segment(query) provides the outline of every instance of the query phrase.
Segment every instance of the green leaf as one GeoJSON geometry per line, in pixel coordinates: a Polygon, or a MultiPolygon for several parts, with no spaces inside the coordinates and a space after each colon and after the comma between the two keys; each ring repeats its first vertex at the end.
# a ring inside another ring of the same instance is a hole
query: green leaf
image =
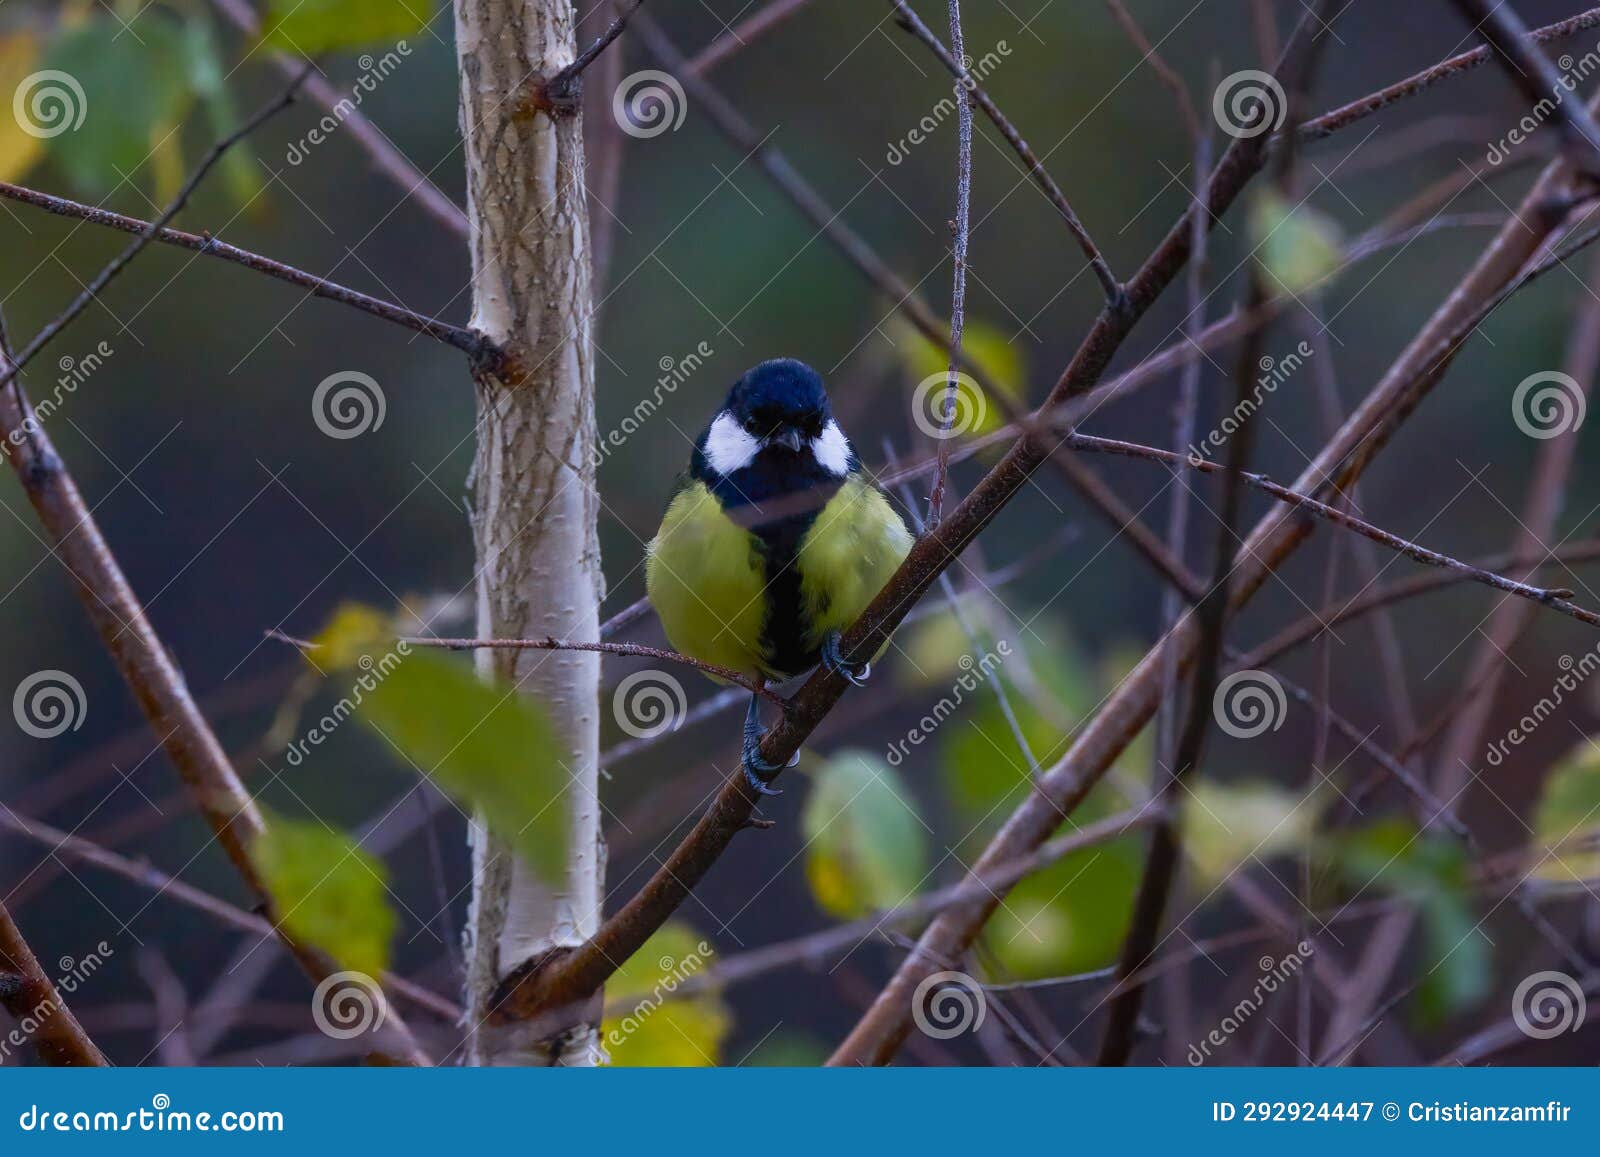
{"type": "Polygon", "coordinates": [[[436,11],[436,0],[269,0],[262,37],[264,43],[305,56],[375,44],[386,44],[420,32],[436,11]]]}
{"type": "Polygon", "coordinates": [[[1338,228],[1332,220],[1308,204],[1294,204],[1274,190],[1266,190],[1256,195],[1249,217],[1251,235],[1256,254],[1263,267],[1285,292],[1303,294],[1332,275],[1340,265],[1342,255],[1338,228]]]}
{"type": "Polygon", "coordinates": [[[251,855],[282,923],[295,939],[319,948],[343,966],[377,977],[388,967],[390,946],[398,921],[387,900],[387,866],[362,850],[351,838],[318,822],[301,822],[273,816],[251,846],[251,855]]]}
{"type": "Polygon", "coordinates": [[[1534,841],[1539,859],[1532,867],[1533,877],[1568,884],[1600,878],[1600,748],[1592,738],[1586,738],[1548,775],[1534,812],[1534,841]]]}
{"type": "Polygon", "coordinates": [[[48,152],[77,190],[100,198],[110,194],[128,177],[133,177],[180,122],[191,100],[180,25],[157,14],[139,21],[137,35],[123,31],[120,22],[96,19],[62,32],[46,53],[45,68],[62,75],[53,84],[60,97],[59,110],[74,118],[81,112],[81,123],[61,121],[52,126],[62,128],[47,140],[48,152]]]}
{"type": "Polygon", "coordinates": [[[815,900],[828,913],[847,919],[905,902],[915,894],[926,874],[926,831],[892,767],[877,756],[863,751],[841,750],[815,771],[801,819],[806,839],[806,872],[815,900]]]}
{"type": "Polygon", "coordinates": [[[1262,859],[1306,848],[1315,829],[1317,807],[1311,797],[1295,795],[1269,783],[1220,784],[1202,777],[1184,793],[1181,821],[1184,847],[1196,862],[1196,884],[1207,894],[1253,856],[1262,859]]]}
{"type": "Polygon", "coordinates": [[[686,998],[674,995],[684,982],[709,966],[715,954],[710,945],[685,923],[671,921],[659,928],[634,955],[624,962],[606,987],[608,1014],[601,1026],[602,1040],[611,1065],[635,1067],[700,1067],[717,1065],[721,1045],[732,1025],[732,1017],[716,989],[704,990],[686,998]]]}
{"type": "MultiPolygon", "coordinates": [[[[226,85],[221,54],[213,22],[202,8],[185,21],[183,41],[190,85],[196,96],[204,102],[207,119],[214,137],[221,139],[238,128],[239,119],[230,88],[226,85]]],[[[247,139],[236,142],[219,162],[219,169],[230,195],[237,206],[259,216],[267,206],[263,196],[266,179],[247,139]]]]}
{"type": "Polygon", "coordinates": [[[1420,834],[1408,820],[1386,819],[1340,837],[1330,843],[1332,854],[1347,884],[1359,895],[1375,888],[1417,905],[1422,917],[1427,951],[1423,983],[1418,992],[1419,1008],[1425,1022],[1434,1023],[1484,998],[1492,981],[1489,948],[1471,904],[1469,890],[1470,862],[1459,840],[1443,834],[1420,834]]]}
{"type": "Polygon", "coordinates": [[[503,684],[482,682],[465,663],[445,656],[411,648],[402,642],[395,646],[399,661],[368,668],[357,680],[358,693],[352,692],[357,715],[401,752],[445,792],[482,815],[491,832],[514,848],[546,881],[559,883],[567,858],[568,773],[559,758],[566,748],[543,710],[528,697],[503,684]]]}

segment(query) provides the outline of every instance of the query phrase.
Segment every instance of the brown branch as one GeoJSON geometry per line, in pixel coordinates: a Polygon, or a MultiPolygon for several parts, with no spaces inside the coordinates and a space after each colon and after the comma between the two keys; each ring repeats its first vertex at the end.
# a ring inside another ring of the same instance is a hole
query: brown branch
{"type": "MultiPolygon", "coordinates": [[[[453,233],[464,239],[469,235],[466,214],[407,158],[346,94],[340,92],[322,75],[314,74],[304,81],[303,92],[324,109],[339,118],[342,126],[368,154],[377,169],[388,177],[409,198],[414,197],[423,209],[453,233]]],[[[260,33],[260,22],[247,0],[212,0],[212,4],[237,29],[253,41],[260,33]]],[[[282,75],[293,78],[305,62],[279,50],[268,53],[269,60],[282,75]]]]}
{"type": "MultiPolygon", "coordinates": [[[[153,236],[156,241],[223,260],[307,290],[312,296],[336,301],[443,342],[468,354],[476,364],[493,366],[501,364],[501,355],[492,342],[480,333],[449,324],[349,288],[284,263],[218,240],[208,233],[194,234],[170,228],[159,228],[153,236]]],[[[152,223],[18,185],[0,181],[0,196],[61,216],[140,236],[149,230],[152,223]]]]}
{"type": "Polygon", "coordinates": [[[1505,66],[1505,73],[1538,109],[1549,106],[1561,134],[1568,159],[1576,171],[1592,175],[1600,171],[1600,127],[1579,101],[1568,102],[1564,99],[1562,78],[1550,60],[1534,43],[1527,27],[1508,0],[1455,0],[1456,7],[1493,50],[1505,66]]]}
{"type": "MultiPolygon", "coordinates": [[[[90,620],[223,849],[264,911],[271,914],[275,907],[250,854],[251,843],[265,830],[264,820],[191,695],[184,676],[161,641],[45,429],[34,416],[12,364],[0,324],[0,369],[12,384],[0,393],[0,433],[12,466],[43,527],[51,552],[70,575],[90,620]]],[[[318,982],[338,969],[336,964],[279,928],[278,933],[305,971],[318,982]]],[[[385,1030],[398,1045],[398,1056],[374,1052],[377,1062],[427,1063],[403,1021],[395,1015],[385,1030]]]]}
{"type": "MultiPolygon", "coordinates": [[[[225,926],[270,939],[279,935],[273,924],[258,914],[248,912],[164,872],[146,862],[127,858],[83,837],[62,830],[0,805],[0,827],[41,844],[53,855],[60,855],[98,868],[146,888],[151,892],[212,916],[225,926]]],[[[458,1021],[462,1012],[456,1004],[393,973],[384,973],[382,979],[386,989],[451,1023],[458,1021]]]]}
{"type": "Polygon", "coordinates": [[[696,76],[703,75],[737,53],[746,49],[753,43],[808,5],[812,0],[771,0],[773,1],[725,32],[685,63],[686,71],[696,76]]]}
{"type": "Polygon", "coordinates": [[[0,901],[0,1004],[19,1022],[31,1022],[38,1026],[32,1030],[33,1041],[42,1061],[52,1066],[105,1067],[108,1061],[83,1028],[42,968],[4,904],[0,901]]]}
{"type": "MultiPolygon", "coordinates": [[[[760,682],[730,668],[707,662],[674,651],[639,644],[542,639],[486,639],[407,636],[399,640],[409,645],[458,650],[493,649],[563,651],[577,651],[646,658],[692,667],[720,681],[732,683],[781,707],[786,706],[786,700],[760,682]]],[[[301,640],[286,639],[298,645],[306,646],[301,640]]]]}
{"type": "Polygon", "coordinates": [[[230,149],[294,102],[299,88],[315,66],[308,60],[297,76],[275,97],[239,126],[212,145],[155,221],[147,223],[132,243],[96,274],[64,311],[45,325],[20,352],[6,355],[9,366],[0,375],[0,389],[10,383],[40,350],[71,324],[119,274],[123,272],[181,210],[210,171],[230,149]]]}
{"type": "Polygon", "coordinates": [[[964,47],[955,43],[948,49],[917,15],[905,0],[890,0],[897,12],[897,22],[931,49],[957,82],[957,88],[981,109],[1024,164],[1030,175],[1056,209],[1084,253],[1108,301],[1114,303],[1120,300],[1122,288],[1095,242],[1056,183],[1023,137],[962,63],[965,58],[964,47]]]}
{"type": "MultiPolygon", "coordinates": [[[[1475,69],[1493,59],[1493,51],[1486,46],[1448,58],[1421,72],[1321,115],[1300,126],[1296,131],[1301,140],[1321,140],[1400,101],[1410,98],[1442,81],[1475,69]]],[[[1600,7],[1594,7],[1568,18],[1533,30],[1530,35],[1534,42],[1544,44],[1567,38],[1600,25],[1600,7]]]]}

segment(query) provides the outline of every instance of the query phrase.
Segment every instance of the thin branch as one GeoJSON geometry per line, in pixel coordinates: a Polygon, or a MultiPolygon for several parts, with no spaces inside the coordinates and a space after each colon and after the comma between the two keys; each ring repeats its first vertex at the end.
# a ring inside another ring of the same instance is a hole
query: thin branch
{"type": "MultiPolygon", "coordinates": [[[[38,820],[21,815],[0,804],[0,827],[39,843],[52,853],[99,868],[150,890],[157,895],[208,914],[226,926],[264,938],[275,938],[279,933],[269,921],[254,913],[248,912],[164,872],[144,861],[130,859],[79,835],[68,833],[38,820]]],[[[386,972],[382,978],[385,989],[452,1023],[460,1019],[461,1009],[450,1001],[395,974],[386,972]]]]}
{"type": "Polygon", "coordinates": [[[97,274],[64,311],[44,326],[21,351],[8,357],[10,365],[0,377],[0,389],[10,383],[39,351],[75,320],[138,255],[156,239],[156,235],[182,210],[197,187],[230,149],[294,102],[299,88],[315,66],[309,60],[286,88],[233,131],[213,144],[159,216],[152,222],[146,224],[135,240],[97,274]]]}
{"type": "MultiPolygon", "coordinates": [[[[410,198],[414,197],[421,207],[450,231],[463,239],[469,236],[466,214],[425,174],[410,161],[346,94],[339,91],[323,75],[315,74],[306,79],[302,90],[322,108],[339,119],[341,125],[369,155],[376,167],[410,198]]],[[[260,33],[260,22],[247,0],[212,0],[212,4],[237,29],[253,41],[260,33]]],[[[292,78],[297,75],[304,61],[281,51],[271,51],[267,58],[284,77],[292,78]]]]}
{"type": "MultiPolygon", "coordinates": [[[[1493,51],[1487,47],[1481,47],[1448,58],[1421,72],[1334,109],[1301,125],[1295,132],[1303,141],[1320,140],[1403,100],[1410,98],[1442,81],[1475,69],[1493,59],[1493,51]]],[[[1600,7],[1594,7],[1568,18],[1533,30],[1529,35],[1537,44],[1544,44],[1567,38],[1600,25],[1600,7]]]]}
{"type": "Polygon", "coordinates": [[[1529,30],[1508,0],[1454,0],[1463,15],[1494,51],[1505,66],[1505,72],[1538,109],[1549,108],[1563,139],[1569,161],[1576,171],[1592,175],[1600,171],[1600,127],[1580,102],[1563,100],[1563,92],[1567,87],[1552,63],[1531,39],[1529,30]]]}
{"type": "MultiPolygon", "coordinates": [[[[962,45],[954,42],[948,49],[917,15],[905,0],[890,0],[897,12],[897,22],[931,49],[957,82],[957,88],[981,109],[1022,161],[1037,184],[1060,214],[1086,257],[1108,301],[1114,303],[1120,300],[1122,288],[1096,244],[1065,196],[1026,141],[964,65],[965,53],[962,45]]],[[[970,122],[965,122],[966,132],[970,138],[970,122]]],[[[957,13],[952,9],[953,31],[957,13]]]]}
{"type": "Polygon", "coordinates": [[[4,904],[0,901],[0,1004],[18,1021],[38,1025],[31,1034],[40,1057],[46,1064],[57,1066],[104,1067],[109,1063],[87,1034],[39,963],[4,904]]]}
{"type": "Polygon", "coordinates": [[[685,63],[686,71],[697,76],[703,75],[734,55],[748,48],[753,43],[811,3],[811,0],[772,0],[772,2],[730,28],[685,63]]]}
{"type": "MultiPolygon", "coordinates": [[[[948,375],[942,402],[936,472],[930,492],[930,524],[941,521],[948,475],[951,435],[959,389],[959,375],[965,319],[967,259],[970,236],[970,197],[972,173],[972,89],[976,86],[961,63],[965,52],[959,0],[948,0],[952,50],[958,83],[957,101],[958,117],[955,218],[951,223],[953,235],[953,263],[949,337],[948,375]]],[[[896,0],[902,14],[909,11],[902,0],[896,0]]]]}
{"type": "MultiPolygon", "coordinates": [[[[700,660],[674,651],[639,644],[542,639],[499,639],[445,638],[408,636],[400,639],[409,645],[459,650],[492,649],[560,651],[578,651],[645,658],[692,667],[718,680],[734,684],[748,691],[762,696],[780,707],[786,706],[786,700],[760,682],[732,669],[700,660]]],[[[304,647],[305,643],[285,637],[285,641],[304,647]]]]}
{"type": "Polygon", "coordinates": [[[622,33],[645,0],[621,0],[617,17],[568,64],[547,77],[530,79],[518,100],[517,112],[522,115],[542,112],[552,116],[575,114],[581,108],[582,74],[622,33]]]}
{"type": "MultiPolygon", "coordinates": [[[[468,354],[476,364],[497,365],[502,360],[493,343],[480,333],[449,324],[349,288],[284,263],[218,240],[208,233],[194,234],[170,228],[157,229],[154,240],[238,265],[309,291],[312,296],[336,301],[443,342],[468,354]]],[[[0,181],[0,196],[61,216],[140,236],[151,229],[151,222],[93,207],[76,201],[10,183],[0,181]]]]}

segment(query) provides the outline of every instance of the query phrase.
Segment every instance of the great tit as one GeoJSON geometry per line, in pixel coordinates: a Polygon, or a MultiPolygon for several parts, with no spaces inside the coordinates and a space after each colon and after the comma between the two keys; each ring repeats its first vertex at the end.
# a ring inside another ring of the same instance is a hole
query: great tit
{"type": "MultiPolygon", "coordinates": [[[[823,662],[857,685],[866,679],[871,663],[845,664],[838,650],[839,635],[869,604],[908,553],[913,537],[885,496],[863,473],[852,445],[834,419],[823,381],[815,370],[795,359],[774,359],[745,372],[697,440],[688,468],[647,551],[646,578],[648,595],[673,646],[686,655],[740,672],[757,682],[784,681],[823,662]]],[[[742,763],[746,778],[759,793],[778,794],[768,784],[780,769],[760,757],[759,697],[753,694],[745,718],[742,763]]]]}

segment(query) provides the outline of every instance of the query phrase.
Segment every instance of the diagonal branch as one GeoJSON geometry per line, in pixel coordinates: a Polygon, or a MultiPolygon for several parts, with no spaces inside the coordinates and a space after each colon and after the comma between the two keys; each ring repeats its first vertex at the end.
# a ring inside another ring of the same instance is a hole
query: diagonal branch
{"type": "Polygon", "coordinates": [[[44,1063],[55,1066],[104,1067],[108,1062],[73,1014],[40,964],[4,905],[0,902],[0,1005],[19,1021],[38,1024],[32,1033],[36,1049],[44,1063]]]}

